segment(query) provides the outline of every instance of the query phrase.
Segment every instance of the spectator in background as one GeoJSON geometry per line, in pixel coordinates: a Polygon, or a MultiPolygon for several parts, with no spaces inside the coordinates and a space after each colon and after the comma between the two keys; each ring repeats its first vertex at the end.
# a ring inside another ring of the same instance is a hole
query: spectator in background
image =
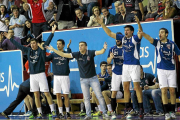
{"type": "Polygon", "coordinates": [[[65,29],[72,28],[74,26],[75,20],[74,6],[71,0],[60,0],[62,1],[58,0],[53,0],[55,4],[57,7],[57,12],[58,10],[56,19],[58,22],[58,29],[65,29]]]}
{"type": "MultiPolygon", "coordinates": [[[[126,8],[126,22],[134,22],[135,21],[134,17],[137,13],[135,9],[135,2],[136,0],[130,0],[130,2],[126,0],[124,0],[123,6],[126,8]]],[[[138,3],[142,16],[143,17],[139,19],[141,20],[144,20],[144,12],[143,7],[142,0],[137,0],[137,4],[138,3]]]]}
{"type": "MultiPolygon", "coordinates": [[[[56,19],[57,17],[57,11],[54,11],[53,16],[48,22],[49,26],[49,28],[53,28],[51,27],[54,26],[54,23],[57,27],[58,25],[58,23],[56,19]]],[[[55,29],[58,30],[58,28],[55,29]]]]}
{"type": "Polygon", "coordinates": [[[15,4],[14,0],[9,0],[8,3],[7,11],[10,12],[12,10],[10,9],[12,5],[16,5],[15,4]]]}
{"type": "Polygon", "coordinates": [[[119,5],[123,4],[119,1],[116,1],[114,4],[116,12],[114,19],[114,24],[118,24],[119,22],[119,17],[121,13],[120,14],[119,5]]]}
{"type": "Polygon", "coordinates": [[[0,5],[5,5],[7,9],[8,5],[8,0],[0,0],[0,5]]]}
{"type": "Polygon", "coordinates": [[[45,14],[45,16],[47,21],[51,20],[51,18],[52,18],[54,13],[56,10],[56,9],[53,2],[49,2],[49,5],[45,14]]]}
{"type": "Polygon", "coordinates": [[[44,4],[44,9],[45,11],[48,10],[49,4],[51,2],[53,2],[53,0],[46,0],[46,2],[44,4]]]}
{"type": "Polygon", "coordinates": [[[119,17],[119,23],[126,23],[126,11],[122,4],[119,6],[120,13],[121,13],[119,17]]]}
{"type": "Polygon", "coordinates": [[[34,38],[32,25],[31,20],[26,20],[25,23],[22,34],[23,34],[23,37],[26,38],[21,41],[22,43],[22,45],[26,45],[29,44],[30,39],[34,38]]]}
{"type": "MultiPolygon", "coordinates": [[[[35,38],[39,36],[41,33],[42,32],[49,30],[48,27],[48,26],[45,16],[44,12],[43,5],[46,1],[47,0],[23,0],[23,2],[28,3],[28,4],[31,8],[32,18],[33,31],[35,36],[35,38]]],[[[37,40],[40,42],[41,40],[42,39],[37,40]]]]}
{"type": "Polygon", "coordinates": [[[158,0],[158,10],[157,14],[159,14],[155,17],[156,21],[158,18],[163,16],[163,11],[165,8],[163,5],[163,0],[158,0]]]}
{"type": "Polygon", "coordinates": [[[9,18],[6,18],[5,20],[5,24],[7,27],[9,31],[9,25],[10,21],[9,18]]]}
{"type": "Polygon", "coordinates": [[[12,5],[10,8],[9,14],[11,19],[12,15],[13,17],[13,11],[12,11],[14,7],[18,7],[16,5],[12,5]]]}
{"type": "Polygon", "coordinates": [[[32,19],[32,17],[30,7],[27,3],[24,3],[23,6],[24,12],[25,10],[24,14],[27,19],[32,19]]]}
{"type": "Polygon", "coordinates": [[[163,12],[163,19],[166,19],[175,17],[176,13],[177,13],[176,8],[172,6],[173,4],[174,3],[170,0],[164,0],[163,3],[165,7],[164,11],[163,12]]]}
{"type": "Polygon", "coordinates": [[[180,15],[180,1],[178,0],[174,0],[173,5],[176,9],[177,11],[177,15],[180,15]]]}
{"type": "Polygon", "coordinates": [[[18,38],[22,39],[23,37],[22,33],[23,29],[26,19],[24,15],[19,14],[19,8],[15,7],[11,10],[13,11],[13,16],[10,20],[10,25],[9,29],[12,29],[14,32],[14,36],[18,37],[18,38]]]}
{"type": "Polygon", "coordinates": [[[87,16],[89,17],[93,14],[92,9],[93,7],[98,5],[98,0],[84,0],[80,1],[82,0],[77,0],[78,4],[80,7],[79,8],[84,12],[88,11],[87,12],[87,16]]]}
{"type": "Polygon", "coordinates": [[[146,16],[146,20],[148,18],[155,18],[157,16],[158,8],[158,0],[148,0],[147,8],[148,12],[146,16]]]}
{"type": "Polygon", "coordinates": [[[103,22],[105,25],[108,25],[113,23],[114,19],[114,15],[110,14],[108,8],[104,7],[101,9],[102,14],[104,15],[103,22]]]}
{"type": "Polygon", "coordinates": [[[19,8],[22,6],[23,2],[22,0],[15,0],[14,4],[19,8]]]}
{"type": "MultiPolygon", "coordinates": [[[[135,0],[135,9],[134,14],[136,14],[139,19],[142,20],[142,15],[139,5],[138,0],[135,0]]],[[[144,11],[144,7],[142,3],[143,0],[139,0],[141,1],[141,4],[140,4],[143,9],[143,13],[144,11]]],[[[143,21],[145,19],[144,17],[143,21]]],[[[145,14],[145,13],[144,12],[144,14],[145,14]]]]}
{"type": "Polygon", "coordinates": [[[87,27],[95,26],[99,26],[101,25],[97,22],[96,17],[104,18],[102,17],[104,17],[100,12],[100,10],[98,6],[94,6],[92,10],[93,11],[93,15],[91,16],[89,21],[87,25],[87,27]]]}
{"type": "Polygon", "coordinates": [[[76,23],[77,27],[87,27],[87,25],[89,21],[89,17],[87,17],[87,16],[83,14],[83,12],[80,8],[76,8],[75,11],[75,13],[77,17],[76,23]]]}
{"type": "Polygon", "coordinates": [[[8,30],[8,28],[5,24],[5,19],[9,17],[9,13],[8,15],[6,7],[5,5],[1,5],[0,8],[0,32],[7,32],[8,30]]]}
{"type": "MultiPolygon", "coordinates": [[[[16,46],[11,43],[9,39],[6,38],[3,42],[3,35],[1,32],[1,34],[0,37],[1,35],[0,40],[0,48],[2,48],[4,50],[15,50],[18,48],[16,46]]],[[[14,40],[18,42],[20,45],[21,43],[21,42],[20,38],[19,38],[15,36],[14,35],[14,31],[12,30],[8,30],[8,34],[11,34],[12,35],[14,40]]]]}

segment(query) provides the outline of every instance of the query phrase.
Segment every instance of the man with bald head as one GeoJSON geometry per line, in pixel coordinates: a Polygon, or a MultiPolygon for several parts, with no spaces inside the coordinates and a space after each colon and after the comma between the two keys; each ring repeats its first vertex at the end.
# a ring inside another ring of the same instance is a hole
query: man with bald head
{"type": "MultiPolygon", "coordinates": [[[[7,39],[3,40],[3,34],[1,34],[0,37],[0,48],[2,48],[4,50],[15,50],[18,48],[16,46],[11,43],[9,39],[7,39]]],[[[8,30],[8,33],[12,34],[14,40],[21,44],[21,41],[19,37],[14,36],[14,31],[12,30],[8,30]]]]}

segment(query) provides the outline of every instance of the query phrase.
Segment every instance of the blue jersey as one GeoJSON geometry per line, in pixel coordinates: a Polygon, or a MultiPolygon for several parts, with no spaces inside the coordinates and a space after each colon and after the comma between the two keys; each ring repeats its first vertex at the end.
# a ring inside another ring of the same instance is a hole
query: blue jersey
{"type": "Polygon", "coordinates": [[[180,55],[180,51],[176,44],[173,41],[167,40],[167,42],[163,43],[158,39],[154,39],[153,45],[156,47],[157,63],[157,68],[161,69],[170,70],[175,70],[175,62],[173,58],[173,54],[174,52],[178,55],[180,55]]]}
{"type": "Polygon", "coordinates": [[[123,48],[121,47],[117,47],[116,45],[112,47],[111,47],[108,54],[108,57],[110,57],[110,53],[113,53],[114,54],[113,63],[112,69],[113,73],[115,73],[117,75],[122,75],[122,71],[123,59],[123,48]]]}
{"type": "Polygon", "coordinates": [[[139,39],[137,35],[134,35],[130,38],[126,38],[124,35],[116,34],[116,39],[121,41],[123,46],[123,54],[124,60],[123,64],[132,65],[140,65],[139,56],[140,49],[140,45],[141,39],[139,39]]]}
{"type": "MultiPolygon", "coordinates": [[[[108,78],[109,74],[107,72],[103,75],[100,73],[98,74],[99,78],[108,78]]],[[[105,84],[105,81],[100,81],[100,84],[101,86],[105,84]]]]}

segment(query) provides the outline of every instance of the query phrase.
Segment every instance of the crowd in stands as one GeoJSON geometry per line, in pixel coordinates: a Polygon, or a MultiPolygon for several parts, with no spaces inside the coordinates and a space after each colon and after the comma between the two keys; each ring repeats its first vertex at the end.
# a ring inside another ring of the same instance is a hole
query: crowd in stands
{"type": "Polygon", "coordinates": [[[58,30],[62,29],[66,29],[83,27],[100,26],[95,18],[99,17],[102,18],[104,23],[107,25],[126,23],[134,22],[134,16],[137,15],[140,20],[144,21],[144,20],[148,21],[149,18],[154,20],[161,19],[175,18],[179,17],[180,13],[180,0],[148,0],[147,7],[143,6],[142,1],[144,0],[133,0],[129,3],[124,0],[104,0],[102,4],[104,6],[99,6],[98,0],[85,0],[87,1],[81,0],[47,0],[44,4],[44,14],[46,18],[45,24],[49,27],[42,27],[40,31],[34,31],[36,27],[32,25],[32,14],[31,9],[32,9],[30,5],[20,0],[0,0],[0,30],[1,34],[0,41],[0,48],[4,50],[12,50],[16,47],[10,47],[13,45],[9,42],[8,44],[3,36],[3,32],[12,32],[16,38],[21,40],[17,40],[23,45],[28,45],[31,38],[36,38],[44,31],[50,30],[55,23],[58,27],[58,30]],[[108,10],[112,8],[112,3],[115,8],[115,15],[111,14],[108,10]]]}

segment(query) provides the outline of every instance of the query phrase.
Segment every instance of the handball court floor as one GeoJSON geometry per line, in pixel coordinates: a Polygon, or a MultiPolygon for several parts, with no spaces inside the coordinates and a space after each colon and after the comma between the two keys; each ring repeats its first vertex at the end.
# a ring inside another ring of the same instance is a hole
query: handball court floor
{"type": "MultiPolygon", "coordinates": [[[[14,116],[9,116],[10,118],[10,120],[29,120],[28,117],[26,117],[22,115],[12,115],[14,116]]],[[[144,119],[142,120],[165,120],[165,117],[163,116],[159,117],[144,117],[144,119]]],[[[71,115],[72,118],[70,119],[75,120],[83,120],[84,117],[76,117],[76,115],[75,114],[71,115]]],[[[103,120],[103,119],[103,117],[93,117],[93,119],[91,120],[103,120]]],[[[139,120],[138,117],[132,117],[131,119],[127,119],[130,120],[139,120]]],[[[7,120],[4,116],[0,115],[0,120],[5,120],[6,119],[7,120]]],[[[55,120],[55,119],[49,118],[48,117],[44,119],[42,120],[55,120]]],[[[121,120],[121,115],[118,115],[116,120],[121,120]]],[[[177,117],[176,120],[180,120],[180,116],[175,116],[177,117]]],[[[110,119],[104,119],[105,120],[112,120],[110,119]]],[[[29,119],[32,120],[36,120],[34,119],[29,119]]],[[[61,120],[60,119],[56,119],[56,120],[61,120]]]]}

